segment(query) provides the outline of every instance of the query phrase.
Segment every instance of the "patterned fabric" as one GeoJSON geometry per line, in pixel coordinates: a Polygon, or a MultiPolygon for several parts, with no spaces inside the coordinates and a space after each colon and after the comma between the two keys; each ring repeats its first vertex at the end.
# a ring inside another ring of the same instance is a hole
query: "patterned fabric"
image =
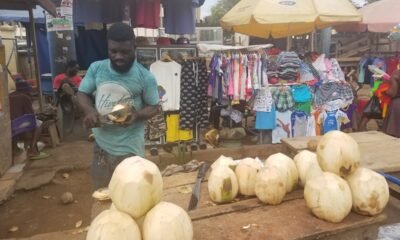
{"type": "Polygon", "coordinates": [[[160,112],[156,115],[147,121],[147,125],[148,137],[149,140],[157,140],[162,137],[165,136],[166,132],[166,125],[165,121],[164,114],[161,109],[161,106],[160,108],[160,112]]]}
{"type": "Polygon", "coordinates": [[[346,103],[351,104],[354,98],[352,89],[350,85],[348,84],[343,83],[329,82],[330,83],[325,83],[319,86],[316,91],[315,93],[314,100],[314,104],[318,106],[323,106],[327,104],[332,101],[338,100],[342,100],[344,104],[346,103]]]}
{"type": "Polygon", "coordinates": [[[280,88],[274,90],[272,94],[276,106],[276,110],[280,112],[284,112],[292,109],[295,105],[295,101],[294,101],[290,87],[284,87],[280,88]]]}
{"type": "Polygon", "coordinates": [[[182,63],[181,84],[181,99],[180,120],[179,125],[181,130],[192,130],[197,122],[200,128],[206,128],[208,125],[208,96],[207,98],[208,80],[207,69],[205,59],[199,60],[188,60],[182,63]]]}

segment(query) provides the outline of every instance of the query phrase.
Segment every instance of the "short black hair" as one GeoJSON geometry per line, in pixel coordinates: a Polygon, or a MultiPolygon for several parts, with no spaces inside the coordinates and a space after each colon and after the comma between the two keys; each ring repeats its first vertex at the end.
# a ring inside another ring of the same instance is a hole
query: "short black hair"
{"type": "Polygon", "coordinates": [[[117,23],[114,23],[109,29],[107,35],[107,39],[110,40],[118,42],[130,41],[134,41],[135,40],[135,36],[132,28],[128,24],[121,22],[117,23]]]}

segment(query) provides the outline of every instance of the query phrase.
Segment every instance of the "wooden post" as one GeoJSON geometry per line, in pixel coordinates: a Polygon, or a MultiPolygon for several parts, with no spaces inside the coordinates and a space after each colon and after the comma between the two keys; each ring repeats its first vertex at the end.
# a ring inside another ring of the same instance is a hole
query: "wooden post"
{"type": "Polygon", "coordinates": [[[0,111],[0,132],[2,133],[2,137],[0,137],[0,177],[5,173],[12,164],[12,145],[11,126],[8,96],[8,86],[7,73],[5,70],[4,66],[0,68],[0,106],[1,104],[0,111]]]}
{"type": "Polygon", "coordinates": [[[39,94],[39,103],[40,111],[43,111],[42,92],[41,79],[41,75],[39,65],[39,61],[37,48],[36,33],[35,22],[32,8],[29,8],[30,30],[31,28],[31,39],[33,46],[33,52],[35,64],[35,72],[39,94]]]}

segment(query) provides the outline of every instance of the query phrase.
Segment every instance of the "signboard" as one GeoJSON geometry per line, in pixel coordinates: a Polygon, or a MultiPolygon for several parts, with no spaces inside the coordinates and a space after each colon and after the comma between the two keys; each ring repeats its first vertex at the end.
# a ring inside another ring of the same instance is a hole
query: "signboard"
{"type": "Polygon", "coordinates": [[[73,31],[73,7],[72,9],[73,0],[62,0],[59,7],[56,8],[57,15],[58,16],[54,17],[46,12],[46,20],[47,30],[48,32],[59,31],[73,31]]]}

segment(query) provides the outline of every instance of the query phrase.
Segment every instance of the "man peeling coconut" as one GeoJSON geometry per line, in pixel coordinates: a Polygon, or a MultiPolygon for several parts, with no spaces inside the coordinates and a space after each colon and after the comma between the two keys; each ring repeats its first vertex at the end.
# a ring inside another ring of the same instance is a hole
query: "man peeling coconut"
{"type": "Polygon", "coordinates": [[[92,63],[88,70],[86,75],[79,88],[78,96],[78,100],[85,114],[84,121],[85,127],[92,128],[95,139],[94,148],[94,159],[92,165],[92,176],[95,189],[107,187],[115,168],[122,160],[133,155],[144,156],[144,120],[148,119],[156,115],[158,111],[159,96],[155,77],[139,63],[136,61],[135,50],[135,37],[132,29],[129,25],[122,23],[116,23],[111,26],[107,33],[109,59],[92,63]],[[113,124],[105,124],[99,128],[99,115],[105,115],[112,112],[113,108],[118,104],[130,106],[134,109],[123,123],[113,124]],[[91,97],[95,92],[95,101],[94,106],[91,97]]]}

